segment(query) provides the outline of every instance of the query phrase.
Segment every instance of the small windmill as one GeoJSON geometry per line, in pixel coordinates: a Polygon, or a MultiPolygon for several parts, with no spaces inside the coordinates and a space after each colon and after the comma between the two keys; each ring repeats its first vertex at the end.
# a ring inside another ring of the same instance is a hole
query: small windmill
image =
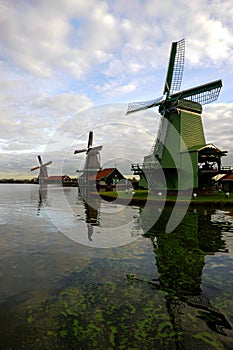
{"type": "Polygon", "coordinates": [[[39,154],[38,157],[39,165],[35,167],[34,167],[30,170],[33,171],[39,169],[39,174],[38,179],[39,177],[39,183],[42,184],[46,184],[48,179],[48,174],[47,165],[48,167],[51,163],[52,165],[52,161],[50,161],[44,164],[43,165],[41,157],[39,154]]]}
{"type": "Polygon", "coordinates": [[[93,131],[90,131],[89,134],[88,139],[87,148],[76,150],[75,149],[74,154],[76,154],[86,152],[86,158],[85,162],[84,167],[82,170],[83,174],[81,177],[81,181],[82,179],[84,183],[87,183],[90,175],[97,173],[100,169],[100,152],[104,146],[100,146],[92,147],[93,139],[93,131]]]}
{"type": "MultiPolygon", "coordinates": [[[[198,176],[199,150],[207,147],[205,139],[201,117],[202,107],[201,105],[213,102],[218,98],[222,84],[222,80],[217,80],[209,83],[185,90],[179,91],[182,80],[184,66],[185,44],[185,40],[184,39],[172,43],[167,73],[163,92],[163,96],[149,101],[129,103],[128,107],[127,114],[155,107],[159,107],[159,112],[162,116],[158,133],[151,155],[145,156],[144,161],[143,168],[152,168],[156,163],[163,169],[167,183],[167,189],[176,190],[179,188],[177,174],[177,170],[184,173],[184,168],[177,169],[177,164],[172,164],[171,158],[168,153],[169,147],[175,149],[176,154],[180,157],[179,164],[182,164],[182,151],[181,140],[183,140],[187,148],[188,152],[196,152],[196,157],[192,156],[194,172],[194,187],[198,187],[198,176]],[[172,128],[178,132],[179,140],[174,138],[174,134],[171,130],[172,128]]],[[[222,152],[212,145],[211,151],[212,155],[218,164],[218,168],[220,168],[220,158],[227,152],[222,152]]]]}

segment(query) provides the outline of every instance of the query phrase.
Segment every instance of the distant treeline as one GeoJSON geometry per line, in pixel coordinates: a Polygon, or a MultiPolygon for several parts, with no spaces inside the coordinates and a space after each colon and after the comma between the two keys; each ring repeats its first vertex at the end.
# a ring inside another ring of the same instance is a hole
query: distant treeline
{"type": "Polygon", "coordinates": [[[12,178],[6,179],[8,178],[2,178],[4,179],[0,179],[0,183],[27,183],[32,184],[37,183],[37,179],[16,179],[12,178]]]}
{"type": "MultiPolygon", "coordinates": [[[[37,184],[39,183],[39,179],[38,178],[26,179],[22,179],[6,178],[2,178],[4,179],[0,179],[0,185],[2,182],[2,184],[6,183],[11,184],[37,184]]],[[[78,183],[78,182],[77,178],[69,178],[69,180],[66,180],[62,181],[62,183],[64,185],[68,185],[72,186],[73,185],[77,185],[78,183]]],[[[48,181],[48,184],[61,183],[61,182],[61,181],[48,181]]]]}

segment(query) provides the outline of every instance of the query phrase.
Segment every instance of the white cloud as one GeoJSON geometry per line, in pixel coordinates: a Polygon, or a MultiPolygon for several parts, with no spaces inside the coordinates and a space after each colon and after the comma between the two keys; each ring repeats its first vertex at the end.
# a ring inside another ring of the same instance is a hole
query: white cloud
{"type": "Polygon", "coordinates": [[[216,104],[218,103],[210,105],[206,105],[203,112],[203,124],[205,132],[206,138],[206,142],[215,144],[219,148],[224,151],[228,151],[228,156],[223,158],[223,162],[228,165],[232,165],[233,161],[233,150],[232,146],[233,142],[233,138],[231,125],[231,121],[233,117],[233,103],[229,104],[216,104]]]}
{"type": "Polygon", "coordinates": [[[111,81],[104,85],[99,85],[95,86],[95,90],[99,92],[103,92],[107,94],[107,95],[111,95],[128,93],[135,90],[136,86],[133,82],[132,82],[126,85],[120,85],[115,81],[111,81]]]}
{"type": "MultiPolygon", "coordinates": [[[[0,67],[0,147],[5,156],[17,153],[27,161],[28,154],[43,150],[49,141],[53,147],[53,153],[76,141],[79,135],[87,133],[94,125],[104,125],[101,130],[105,130],[108,135],[117,130],[126,143],[119,146],[119,139],[115,134],[112,140],[116,140],[118,147],[108,147],[102,152],[109,158],[117,158],[117,153],[124,152],[124,146],[129,152],[129,159],[133,158],[135,149],[132,129],[126,125],[127,137],[122,130],[107,128],[109,122],[112,126],[114,121],[125,121],[124,113],[116,108],[110,116],[100,108],[96,110],[97,114],[79,114],[92,106],[105,103],[151,99],[161,95],[165,77],[171,42],[186,37],[186,57],[184,77],[190,87],[197,84],[200,75],[204,82],[212,79],[212,74],[224,78],[224,88],[220,96],[221,104],[215,104],[205,107],[203,118],[206,131],[207,141],[212,142],[221,148],[232,150],[231,124],[233,107],[232,102],[233,47],[232,42],[232,26],[233,8],[230,0],[220,1],[201,0],[189,2],[183,0],[171,1],[137,0],[127,1],[119,0],[114,2],[90,0],[81,1],[71,0],[41,0],[37,1],[21,0],[17,1],[10,0],[0,3],[0,50],[1,54],[0,67]],[[77,120],[73,121],[71,116],[77,114],[77,120]]],[[[157,129],[158,113],[147,112],[152,114],[135,115],[127,119],[137,130],[137,136],[145,147],[152,143],[157,129]],[[139,130],[147,130],[154,136],[150,137],[139,130]]],[[[105,142],[103,133],[96,131],[96,137],[105,142]]],[[[138,151],[134,159],[142,159],[142,153],[138,151]]],[[[56,154],[56,159],[62,159],[63,155],[56,154]]]]}

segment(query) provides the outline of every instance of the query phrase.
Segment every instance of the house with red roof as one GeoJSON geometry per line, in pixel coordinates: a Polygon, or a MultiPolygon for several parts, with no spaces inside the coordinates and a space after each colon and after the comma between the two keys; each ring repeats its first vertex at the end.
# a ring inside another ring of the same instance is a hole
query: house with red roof
{"type": "Polygon", "coordinates": [[[227,174],[221,178],[220,182],[222,185],[222,187],[223,191],[228,192],[233,192],[233,173],[229,173],[231,174],[227,174]]]}
{"type": "Polygon", "coordinates": [[[127,181],[121,173],[117,168],[106,168],[104,169],[99,171],[95,174],[90,176],[89,179],[90,184],[92,183],[96,183],[96,186],[98,190],[114,187],[119,183],[123,184],[122,185],[126,184],[127,181]]]}

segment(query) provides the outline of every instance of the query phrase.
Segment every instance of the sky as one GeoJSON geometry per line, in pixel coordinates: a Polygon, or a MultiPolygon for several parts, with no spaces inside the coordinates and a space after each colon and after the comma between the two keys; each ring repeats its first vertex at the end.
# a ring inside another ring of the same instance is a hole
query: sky
{"type": "Polygon", "coordinates": [[[114,0],[0,0],[0,178],[31,178],[37,176],[37,172],[31,172],[31,168],[38,164],[37,155],[41,155],[43,162],[52,161],[49,170],[49,175],[67,174],[71,176],[77,176],[76,170],[81,170],[85,159],[85,153],[74,154],[74,150],[87,147],[88,132],[93,129],[94,135],[93,146],[103,145],[101,156],[101,167],[117,166],[124,174],[130,173],[131,163],[142,163],[144,156],[149,154],[156,137],[160,116],[156,108],[126,116],[128,102],[154,99],[162,95],[170,51],[171,43],[185,38],[185,64],[181,89],[185,89],[219,79],[224,82],[218,100],[213,103],[203,106],[203,122],[207,143],[212,143],[223,151],[228,150],[228,155],[223,160],[224,165],[233,165],[233,103],[232,92],[233,70],[233,9],[231,0],[199,0],[188,2],[184,0],[171,1],[167,0],[114,0]]]}

